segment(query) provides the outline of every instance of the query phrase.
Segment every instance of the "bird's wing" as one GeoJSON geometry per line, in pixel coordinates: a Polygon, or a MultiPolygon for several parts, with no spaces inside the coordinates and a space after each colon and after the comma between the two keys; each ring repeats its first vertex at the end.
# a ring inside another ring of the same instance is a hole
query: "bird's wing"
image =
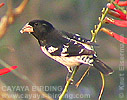
{"type": "MultiPolygon", "coordinates": [[[[92,50],[91,45],[92,45],[90,41],[86,39],[81,37],[80,38],[77,34],[75,35],[74,35],[70,33],[69,34],[65,32],[64,34],[61,30],[62,34],[58,37],[58,40],[56,37],[56,40],[52,39],[54,41],[50,41],[52,42],[46,44],[45,47],[49,53],[53,56],[64,56],[69,57],[74,56],[87,55],[91,55],[96,53],[94,52],[96,51],[92,50]],[[78,37],[79,38],[75,38],[77,35],[78,37]],[[84,39],[84,42],[83,40],[84,39]],[[56,44],[58,45],[55,45],[56,44]]],[[[40,45],[42,42],[43,41],[40,41],[40,45]]]]}
{"type": "Polygon", "coordinates": [[[74,34],[68,32],[62,31],[58,33],[61,33],[63,37],[73,40],[75,40],[79,42],[83,43],[94,46],[98,46],[99,45],[94,42],[91,42],[91,40],[81,37],[82,36],[78,33],[74,34]]]}

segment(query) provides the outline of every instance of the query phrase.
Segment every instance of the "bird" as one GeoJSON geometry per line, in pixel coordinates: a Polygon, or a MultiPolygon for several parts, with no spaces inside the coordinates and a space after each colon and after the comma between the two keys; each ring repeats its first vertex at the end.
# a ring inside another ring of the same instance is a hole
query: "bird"
{"type": "Polygon", "coordinates": [[[94,67],[105,75],[108,75],[113,73],[113,71],[110,67],[100,60],[98,59],[97,54],[93,48],[97,45],[95,42],[91,42],[91,40],[83,37],[78,33],[67,32],[65,31],[56,29],[50,22],[44,20],[40,20],[36,19],[38,20],[33,20],[31,21],[26,23],[20,31],[20,33],[28,33],[32,35],[38,42],[40,46],[40,48],[45,55],[61,64],[66,67],[69,73],[72,73],[74,68],[77,66],[78,67],[81,65],[88,65],[92,67],[94,67]]]}

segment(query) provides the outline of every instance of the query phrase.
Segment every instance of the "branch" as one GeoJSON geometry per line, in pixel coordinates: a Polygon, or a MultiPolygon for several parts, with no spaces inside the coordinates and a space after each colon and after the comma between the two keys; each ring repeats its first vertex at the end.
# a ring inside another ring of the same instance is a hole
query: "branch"
{"type": "Polygon", "coordinates": [[[78,88],[80,84],[86,75],[89,71],[90,70],[90,66],[89,66],[83,75],[80,79],[76,84],[76,86],[75,84],[76,88],[78,88]]]}
{"type": "Polygon", "coordinates": [[[98,100],[100,100],[104,91],[105,81],[103,73],[100,72],[101,77],[102,81],[102,86],[99,96],[98,100]]]}
{"type": "Polygon", "coordinates": [[[61,95],[60,95],[58,100],[62,100],[66,93],[70,84],[74,77],[74,76],[76,73],[79,67],[78,65],[74,70],[70,78],[71,79],[68,79],[65,86],[63,91],[61,95]]]}
{"type": "MultiPolygon", "coordinates": [[[[97,35],[101,28],[103,24],[103,22],[109,10],[109,8],[103,8],[102,13],[101,19],[99,16],[99,21],[100,21],[98,25],[95,25],[95,30],[91,30],[92,37],[91,42],[95,42],[96,35],[97,35]]],[[[100,100],[102,96],[104,90],[104,86],[105,82],[103,73],[100,72],[100,73],[102,80],[102,86],[99,96],[98,100],[100,100]]]]}
{"type": "Polygon", "coordinates": [[[95,40],[96,35],[97,35],[100,30],[101,26],[102,28],[103,20],[105,19],[106,15],[108,12],[109,8],[103,8],[102,13],[101,19],[100,17],[99,19],[100,21],[98,25],[95,25],[95,30],[91,30],[92,37],[91,42],[94,42],[95,40]]]}
{"type": "Polygon", "coordinates": [[[18,7],[13,10],[12,5],[12,0],[8,0],[8,9],[6,13],[6,15],[5,15],[1,18],[0,27],[0,39],[4,36],[6,32],[8,27],[9,27],[10,24],[14,23],[15,19],[17,16],[18,15],[22,13],[29,1],[30,0],[23,0],[23,1],[18,7]]]}
{"type": "Polygon", "coordinates": [[[29,1],[30,0],[25,0],[16,8],[15,8],[14,12],[15,16],[21,14],[24,10],[24,9],[28,3],[29,1]]]}

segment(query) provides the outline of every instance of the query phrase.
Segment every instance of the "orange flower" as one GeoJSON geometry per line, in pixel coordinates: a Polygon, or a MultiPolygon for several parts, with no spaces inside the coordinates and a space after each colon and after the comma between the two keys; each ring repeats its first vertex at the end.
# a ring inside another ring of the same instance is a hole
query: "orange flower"
{"type": "Polygon", "coordinates": [[[3,75],[8,73],[17,68],[19,66],[10,66],[12,67],[1,69],[0,70],[0,75],[3,75]]]}

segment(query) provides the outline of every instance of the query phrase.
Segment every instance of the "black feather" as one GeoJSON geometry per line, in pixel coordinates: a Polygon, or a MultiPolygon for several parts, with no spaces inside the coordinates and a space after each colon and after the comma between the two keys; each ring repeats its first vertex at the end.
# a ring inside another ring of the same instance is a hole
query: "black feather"
{"type": "Polygon", "coordinates": [[[93,64],[93,66],[101,72],[106,75],[112,74],[113,72],[113,71],[110,67],[105,64],[100,60],[95,57],[92,59],[94,59],[93,64]]]}

